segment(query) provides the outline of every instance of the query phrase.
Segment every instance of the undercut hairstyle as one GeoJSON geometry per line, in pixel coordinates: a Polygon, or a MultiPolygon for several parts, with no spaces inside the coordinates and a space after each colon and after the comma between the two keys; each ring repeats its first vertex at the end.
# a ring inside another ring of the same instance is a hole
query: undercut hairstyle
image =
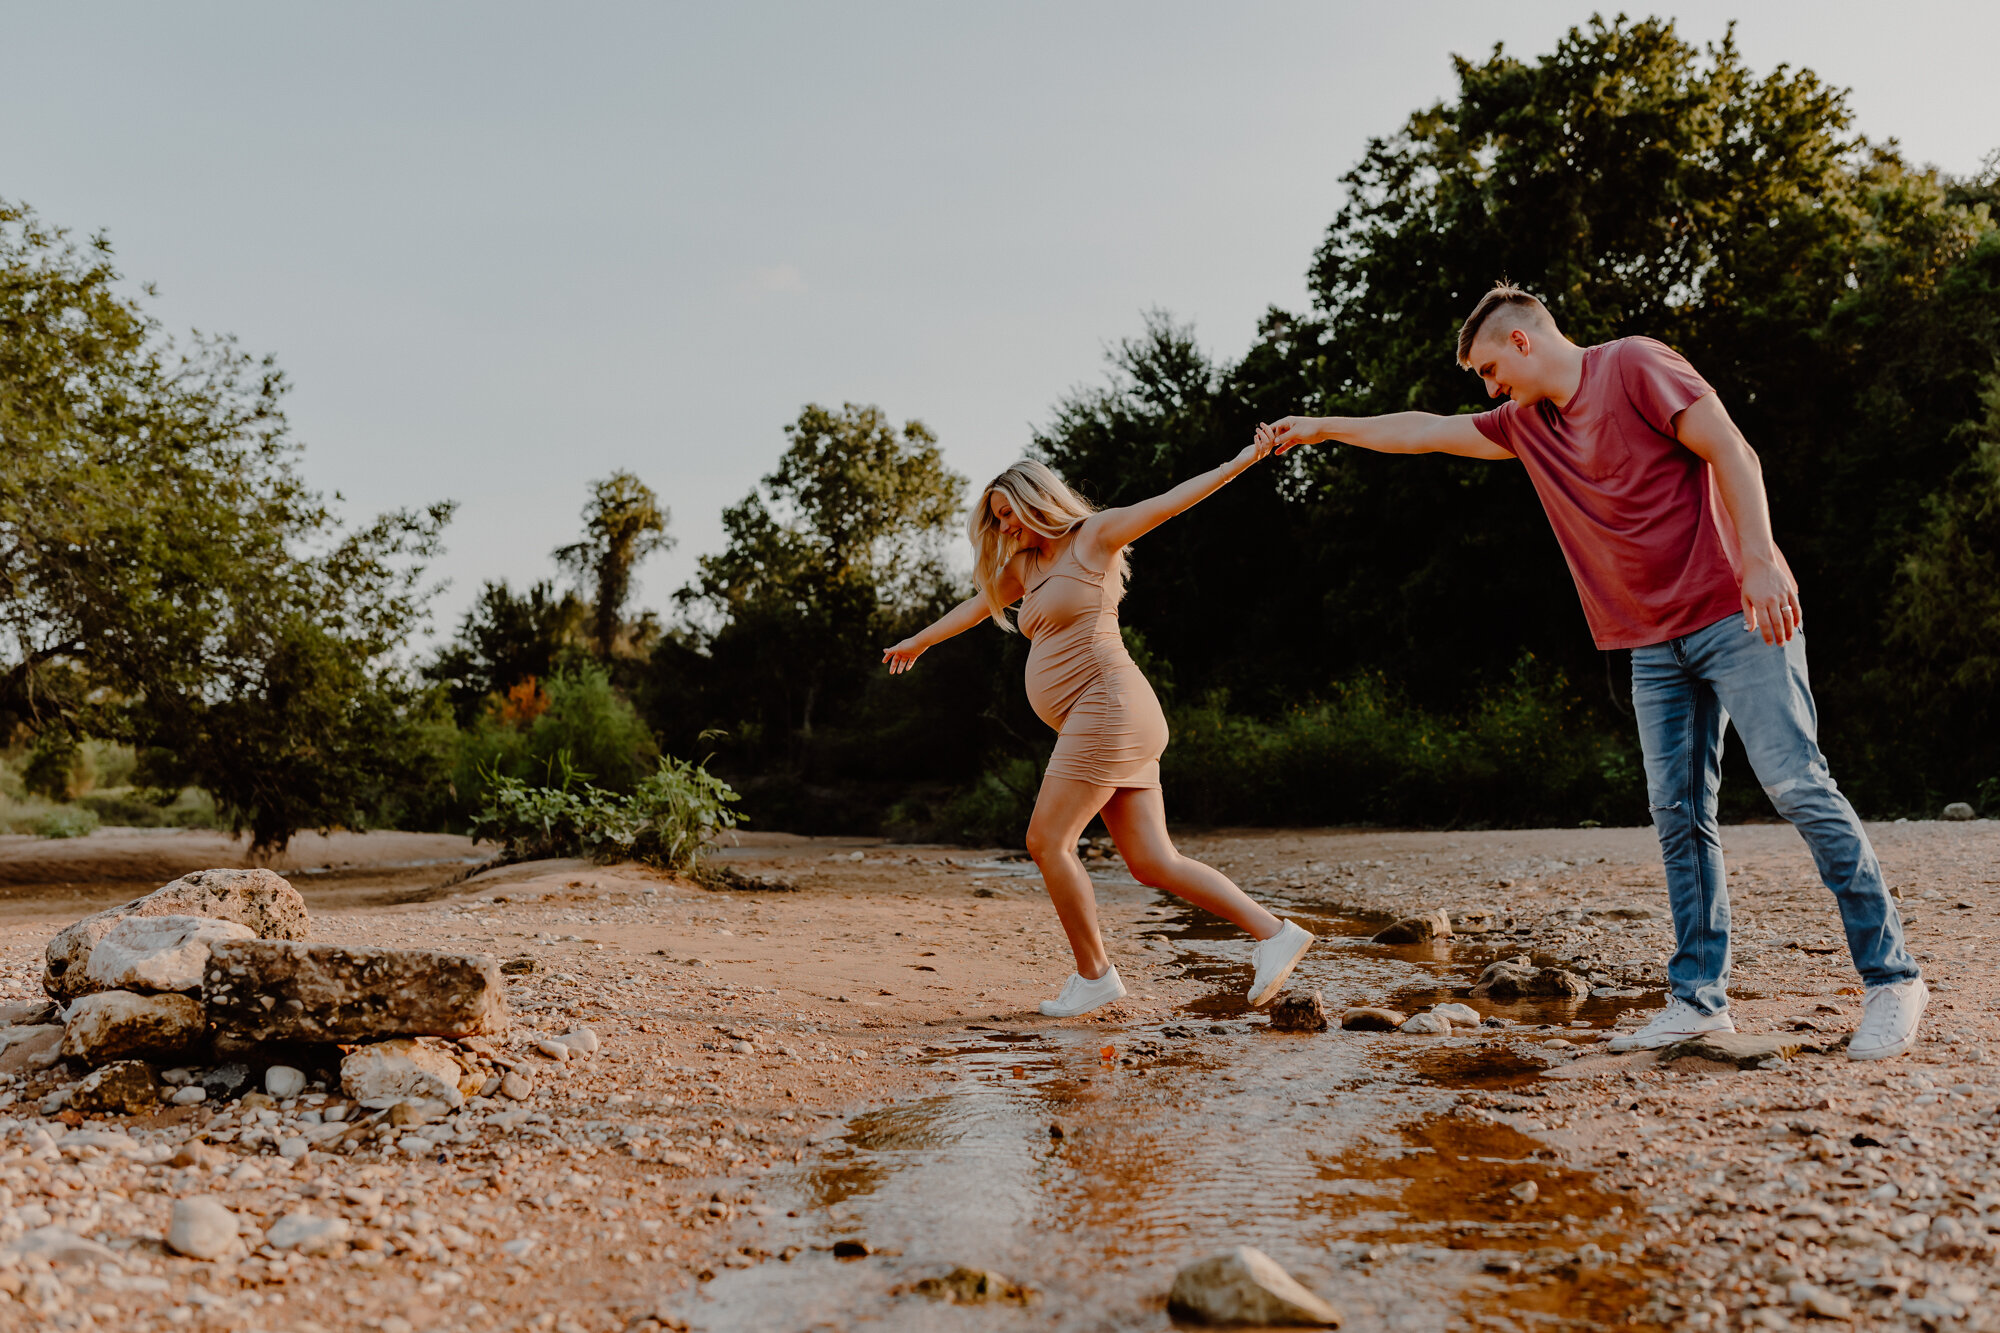
{"type": "Polygon", "coordinates": [[[1457,343],[1457,359],[1462,366],[1471,367],[1471,347],[1485,323],[1498,314],[1508,327],[1531,325],[1552,330],[1557,327],[1545,305],[1533,295],[1503,280],[1483,295],[1461,327],[1457,343]]]}

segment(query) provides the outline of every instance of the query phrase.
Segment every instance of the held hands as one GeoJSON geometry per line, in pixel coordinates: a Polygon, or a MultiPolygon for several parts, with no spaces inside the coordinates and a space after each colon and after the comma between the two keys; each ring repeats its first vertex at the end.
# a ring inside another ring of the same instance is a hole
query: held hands
{"type": "Polygon", "coordinates": [[[1270,454],[1273,444],[1263,436],[1265,428],[1260,427],[1252,443],[1244,448],[1231,462],[1239,471],[1246,470],[1270,454]]]}
{"type": "Polygon", "coordinates": [[[900,642],[885,649],[883,659],[891,674],[900,674],[909,670],[927,649],[928,645],[920,643],[913,637],[900,642]]]}
{"type": "Polygon", "coordinates": [[[1765,560],[1747,564],[1741,588],[1741,599],[1745,630],[1751,632],[1760,631],[1766,644],[1783,645],[1803,628],[1803,616],[1797,584],[1783,567],[1772,561],[1765,560]]]}
{"type": "Polygon", "coordinates": [[[1315,443],[1321,438],[1316,431],[1317,419],[1293,415],[1272,423],[1260,424],[1257,431],[1257,440],[1270,446],[1272,452],[1281,455],[1295,447],[1315,443]]]}

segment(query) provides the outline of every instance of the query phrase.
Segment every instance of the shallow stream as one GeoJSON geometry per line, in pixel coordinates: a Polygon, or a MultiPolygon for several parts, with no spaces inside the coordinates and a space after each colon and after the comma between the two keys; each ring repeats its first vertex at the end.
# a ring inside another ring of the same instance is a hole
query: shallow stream
{"type": "MultiPolygon", "coordinates": [[[[1348,1330],[1547,1329],[1621,1326],[1640,1279],[1619,1257],[1634,1200],[1605,1193],[1533,1139],[1459,1108],[1459,1090],[1531,1084],[1541,1065],[1496,1033],[1415,1046],[1368,1033],[1273,1034],[1242,1005],[1248,946],[1241,935],[1169,900],[1151,912],[1160,950],[1212,992],[1173,1021],[1115,1024],[1009,1022],[967,1026],[925,1048],[940,1077],[935,1091],[837,1126],[804,1165],[764,1176],[757,1193],[771,1209],[751,1246],[774,1256],[796,1245],[792,1258],[719,1271],[678,1305],[695,1330],[1171,1330],[1165,1296],[1180,1265],[1233,1245],[1256,1245],[1343,1309],[1348,1330]],[[912,1289],[959,1266],[992,1270],[1034,1291],[1030,1303],[944,1304],[912,1289]]],[[[1366,941],[1372,925],[1294,902],[1284,909],[1320,936],[1290,987],[1323,990],[1330,1009],[1361,1001],[1416,1007],[1462,994],[1481,963],[1515,951],[1501,943],[1384,947],[1366,941]]],[[[1606,1026],[1632,1000],[1478,1006],[1515,1024],[1606,1026]]]]}

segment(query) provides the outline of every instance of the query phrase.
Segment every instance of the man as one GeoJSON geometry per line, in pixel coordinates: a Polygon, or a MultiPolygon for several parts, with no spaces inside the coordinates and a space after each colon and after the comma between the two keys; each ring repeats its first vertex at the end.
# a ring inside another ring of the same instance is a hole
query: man
{"type": "Polygon", "coordinates": [[[1259,429],[1279,450],[1330,440],[1388,453],[1442,452],[1488,460],[1518,460],[1526,467],[1572,572],[1597,647],[1631,650],[1633,703],[1641,735],[1651,813],[1661,844],[1677,946],[1669,967],[1670,1003],[1640,1031],[1613,1039],[1612,1050],[1656,1048],[1702,1033],[1735,1030],[1727,1005],[1729,910],[1716,807],[1724,729],[1733,720],[1759,780],[1775,807],[1803,836],[1841,912],[1851,956],[1867,987],[1862,1019],[1847,1048],[1853,1060],[1893,1058],[1911,1048],[1928,997],[1865,830],[1832,778],[1817,743],[1797,584],[1774,542],[1759,461],[1712,390],[1687,361],[1658,341],[1635,337],[1586,348],[1568,341],[1539,299],[1503,283],[1484,295],[1459,331],[1458,360],[1481,376],[1489,396],[1511,401],[1485,414],[1448,416],[1406,412],[1371,418],[1289,418],[1259,429]]]}

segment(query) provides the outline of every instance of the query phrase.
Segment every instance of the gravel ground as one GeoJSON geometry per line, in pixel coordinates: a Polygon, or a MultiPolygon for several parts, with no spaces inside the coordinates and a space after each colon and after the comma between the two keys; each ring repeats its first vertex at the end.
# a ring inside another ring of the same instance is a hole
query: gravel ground
{"type": "MultiPolygon", "coordinates": [[[[1035,878],[988,854],[770,836],[726,852],[725,863],[791,891],[711,893],[632,869],[551,863],[472,880],[433,902],[314,909],[316,941],[477,949],[536,965],[508,982],[516,1026],[481,1053],[489,1070],[527,1080],[436,1123],[366,1126],[330,1085],[283,1103],[222,1099],[135,1119],[40,1113],[43,1098],[73,1081],[60,1067],[0,1084],[0,1246],[54,1224],[102,1249],[0,1267],[0,1328],[623,1330],[671,1326],[675,1297],[723,1269],[789,1261],[793,1253],[759,1240],[778,1220],[760,1198],[759,1177],[824,1150],[855,1114],[920,1094],[940,1072],[924,1045],[973,1021],[1022,1021],[1068,972],[1067,954],[1035,878]],[[237,1216],[242,1252],[216,1262],[180,1258],[163,1245],[174,1199],[215,1197],[237,1216]],[[586,1028],[602,1039],[597,1052],[560,1062],[538,1052],[541,1041],[586,1028]]],[[[1647,829],[1456,833],[1214,832],[1187,841],[1262,897],[1327,929],[1427,908],[1493,910],[1497,931],[1378,953],[1340,1003],[1461,999],[1483,963],[1520,952],[1590,974],[1600,994],[1569,1011],[1473,1004],[1508,1025],[1455,1036],[1367,1035],[1379,1059],[1417,1071],[1505,1069],[1499,1076],[1449,1078],[1463,1114],[1534,1138],[1623,1204],[1628,1235],[1614,1256],[1590,1244],[1564,1263],[1619,1262],[1639,1283],[1628,1324],[1696,1328],[1779,1327],[1830,1317],[1866,1327],[1979,1328],[2000,1325],[1988,1225],[2000,1232],[1996,994],[1985,961],[2000,917],[2000,824],[1889,824],[1872,829],[1935,992],[1919,1050],[1898,1061],[1855,1065],[1838,1049],[1860,1006],[1833,910],[1796,835],[1781,825],[1726,829],[1737,912],[1736,1023],[1747,1032],[1794,1032],[1826,1048],[1757,1068],[1599,1053],[1599,1038],[1656,1005],[1669,938],[1658,858],[1647,829]]],[[[1213,973],[1178,962],[1155,894],[1113,873],[1100,885],[1105,925],[1133,998],[1085,1023],[1152,1028],[1222,1004],[1213,973]]],[[[0,1004],[37,995],[42,943],[71,918],[17,909],[0,928],[0,1004]]],[[[1486,1303],[1465,1327],[1550,1327],[1562,1316],[1486,1303]]]]}

